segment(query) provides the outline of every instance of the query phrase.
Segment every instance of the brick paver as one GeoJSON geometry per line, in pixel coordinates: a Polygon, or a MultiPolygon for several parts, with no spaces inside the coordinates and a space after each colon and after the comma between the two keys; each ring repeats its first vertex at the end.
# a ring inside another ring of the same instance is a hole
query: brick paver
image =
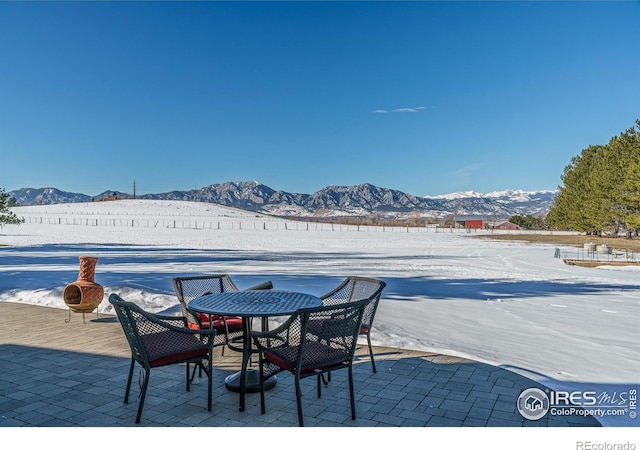
{"type": "MultiPolygon", "coordinates": [[[[225,389],[224,378],[238,369],[240,362],[239,354],[228,350],[223,357],[218,348],[214,360],[214,398],[212,412],[206,410],[206,378],[196,378],[190,392],[185,392],[184,367],[176,366],[152,369],[141,423],[136,425],[138,382],[136,372],[129,404],[124,404],[123,399],[130,359],[130,351],[117,319],[87,314],[84,322],[81,314],[72,314],[69,324],[67,310],[0,301],[0,427],[163,427],[167,426],[200,427],[277,427],[298,425],[293,377],[286,373],[279,374],[276,386],[266,393],[266,414],[261,415],[259,394],[248,394],[245,412],[238,411],[238,394],[225,389]]],[[[315,378],[304,380],[303,408],[306,426],[327,427],[444,427],[600,426],[593,417],[556,418],[548,415],[536,422],[525,420],[516,409],[517,396],[526,389],[542,385],[504,369],[460,358],[444,355],[379,347],[375,348],[378,373],[373,374],[365,345],[358,350],[354,372],[357,420],[351,421],[346,371],[337,371],[319,399],[315,393],[315,378]]]]}

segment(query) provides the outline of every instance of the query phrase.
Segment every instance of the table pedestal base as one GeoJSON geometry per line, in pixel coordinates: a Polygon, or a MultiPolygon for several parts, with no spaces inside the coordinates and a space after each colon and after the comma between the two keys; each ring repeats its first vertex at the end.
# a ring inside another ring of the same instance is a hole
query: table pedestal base
{"type": "MultiPolygon", "coordinates": [[[[253,393],[260,392],[260,374],[258,370],[247,370],[245,380],[245,393],[253,393]]],[[[237,372],[230,375],[225,378],[225,384],[226,388],[234,392],[240,392],[240,378],[241,372],[237,372]]],[[[273,376],[265,380],[265,390],[269,390],[275,386],[277,382],[277,378],[274,374],[273,376]]]]}

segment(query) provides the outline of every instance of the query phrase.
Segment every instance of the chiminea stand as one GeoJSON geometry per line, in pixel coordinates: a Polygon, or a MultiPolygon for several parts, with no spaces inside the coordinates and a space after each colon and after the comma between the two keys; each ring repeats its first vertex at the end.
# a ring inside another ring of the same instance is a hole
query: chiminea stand
{"type": "Polygon", "coordinates": [[[66,286],[63,294],[64,302],[69,308],[69,318],[65,319],[65,323],[69,323],[71,319],[71,312],[79,313],[83,313],[83,323],[85,323],[85,313],[95,310],[98,318],[99,316],[97,307],[103,299],[104,294],[104,290],[102,286],[94,282],[95,268],[99,258],[87,256],[79,256],[80,266],[77,280],[71,283],[66,286]]]}

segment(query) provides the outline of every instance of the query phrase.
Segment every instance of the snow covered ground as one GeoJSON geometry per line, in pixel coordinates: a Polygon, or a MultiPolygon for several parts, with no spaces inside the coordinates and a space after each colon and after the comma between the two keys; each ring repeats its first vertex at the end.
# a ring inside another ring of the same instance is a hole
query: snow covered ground
{"type": "MultiPolygon", "coordinates": [[[[328,291],[347,275],[371,276],[387,281],[372,333],[374,344],[462,356],[512,370],[558,391],[597,392],[599,405],[610,411],[624,409],[624,415],[598,417],[605,426],[639,426],[628,396],[640,386],[640,282],[638,268],[585,268],[565,265],[555,252],[558,247],[563,257],[578,258],[578,248],[477,239],[478,233],[427,228],[418,229],[344,226],[289,221],[205,203],[140,200],[20,207],[12,209],[27,222],[0,228],[0,257],[0,301],[22,302],[67,309],[61,296],[65,286],[77,278],[79,255],[97,256],[96,281],[105,287],[105,299],[112,291],[152,311],[178,312],[177,303],[171,285],[171,277],[192,274],[229,273],[241,289],[269,278],[277,289],[300,290],[319,295],[328,291]]],[[[108,301],[102,301],[100,311],[110,311],[108,301]]]]}

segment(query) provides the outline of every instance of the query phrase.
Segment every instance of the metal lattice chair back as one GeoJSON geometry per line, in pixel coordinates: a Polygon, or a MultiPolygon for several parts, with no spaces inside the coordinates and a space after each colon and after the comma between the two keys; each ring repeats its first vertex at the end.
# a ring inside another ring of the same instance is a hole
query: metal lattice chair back
{"type": "Polygon", "coordinates": [[[201,322],[198,316],[191,313],[187,307],[189,302],[195,298],[199,297],[206,293],[236,292],[238,289],[228,274],[216,274],[210,275],[183,277],[177,277],[172,279],[174,291],[180,303],[183,315],[189,319],[190,323],[200,324],[201,322]]]}
{"type": "MultiPolygon", "coordinates": [[[[213,294],[225,292],[235,292],[239,290],[228,274],[212,274],[208,275],[177,277],[172,279],[173,288],[181,306],[182,313],[187,319],[192,329],[207,328],[214,328],[217,332],[215,346],[227,346],[234,351],[241,351],[244,332],[241,318],[237,317],[197,314],[192,313],[187,307],[190,301],[205,294],[213,294]]],[[[249,290],[266,290],[274,288],[270,280],[247,288],[249,290]]],[[[223,356],[225,347],[221,349],[223,356]]]]}
{"type": "Polygon", "coordinates": [[[360,334],[366,336],[373,371],[376,372],[376,368],[370,335],[373,323],[378,307],[382,292],[386,285],[385,282],[377,279],[357,276],[349,276],[342,281],[337,287],[328,293],[321,296],[322,301],[324,305],[329,305],[368,299],[369,302],[364,312],[360,334]]]}
{"type": "Polygon", "coordinates": [[[306,312],[303,319],[305,336],[303,355],[298,370],[304,373],[315,370],[322,365],[335,366],[351,362],[355,353],[358,336],[366,308],[369,303],[367,298],[361,301],[354,301],[348,304],[326,306],[317,310],[306,312]],[[320,323],[319,327],[309,328],[310,323],[320,323]]]}

